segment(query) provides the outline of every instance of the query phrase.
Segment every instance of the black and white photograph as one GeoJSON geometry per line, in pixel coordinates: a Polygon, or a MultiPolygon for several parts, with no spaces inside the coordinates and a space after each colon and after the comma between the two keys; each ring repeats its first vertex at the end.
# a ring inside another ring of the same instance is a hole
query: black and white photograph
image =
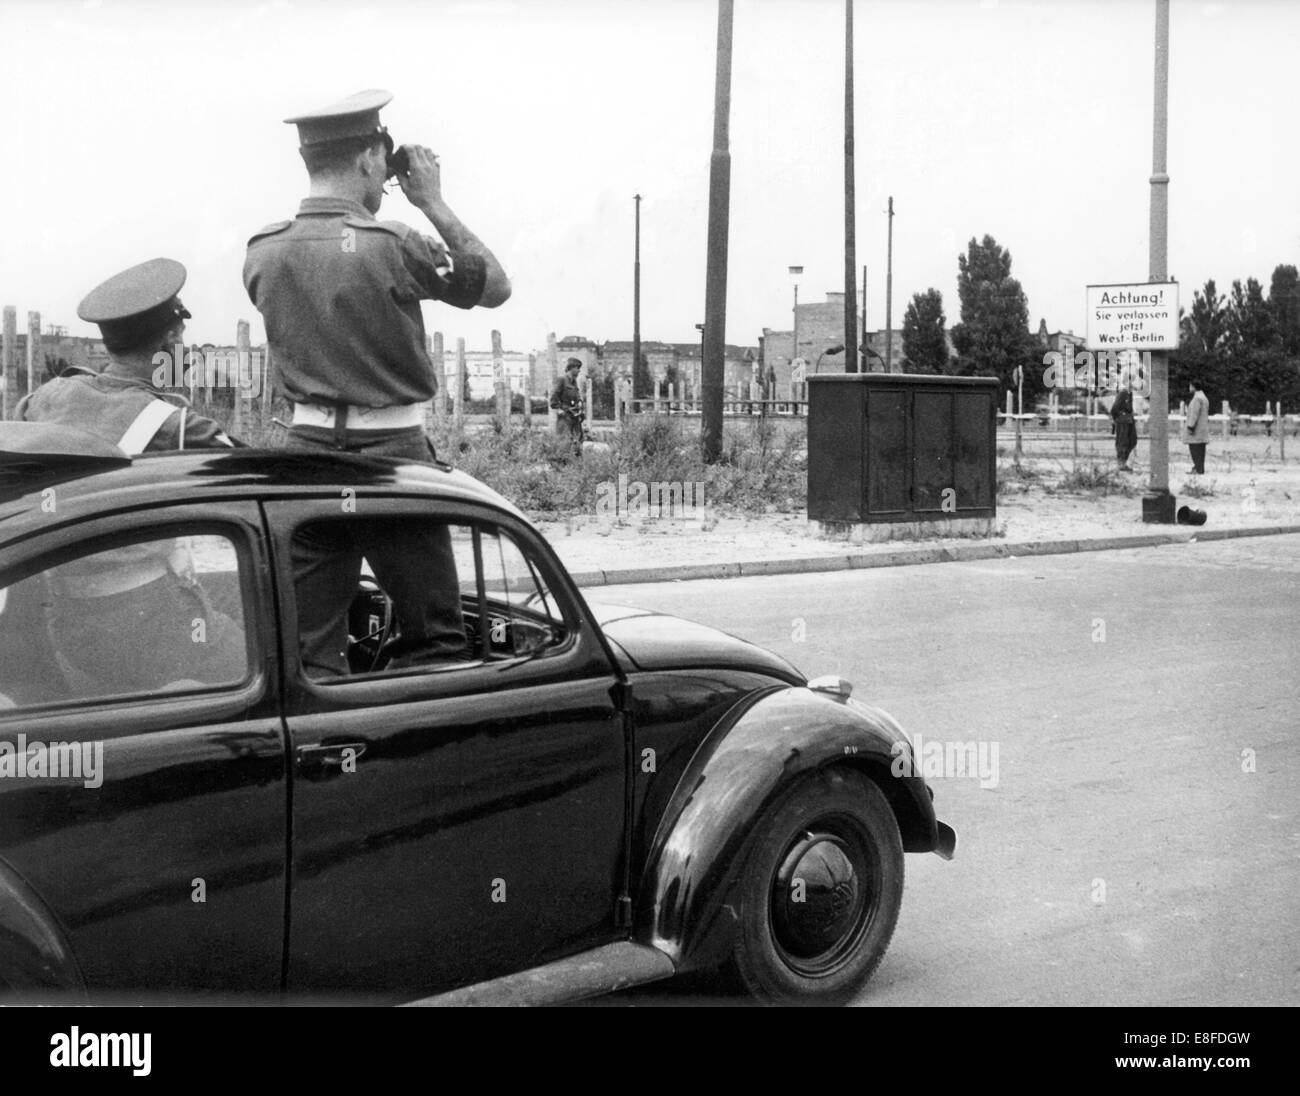
{"type": "Polygon", "coordinates": [[[1282,0],[228,0],[0,0],[4,226],[0,267],[0,1006],[47,1022],[22,1050],[47,1075],[166,1077],[163,1018],[312,1006],[418,1019],[382,1006],[577,1006],[601,1011],[836,1006],[900,1010],[1090,1009],[1075,1042],[1102,1075],[1250,1071],[1272,1008],[1300,1006],[1300,160],[1293,130],[1300,5],[1282,0]]]}

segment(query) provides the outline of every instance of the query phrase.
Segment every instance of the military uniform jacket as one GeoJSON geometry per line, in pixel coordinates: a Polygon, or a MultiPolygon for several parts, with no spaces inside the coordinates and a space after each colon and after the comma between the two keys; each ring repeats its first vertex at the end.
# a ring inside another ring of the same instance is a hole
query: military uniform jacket
{"type": "Polygon", "coordinates": [[[359,203],[343,198],[307,198],[294,219],[269,226],[250,239],[242,278],[251,300],[263,316],[278,375],[286,396],[295,402],[383,407],[424,402],[434,397],[438,386],[428,353],[420,301],[433,298],[466,310],[481,300],[487,268],[480,256],[448,252],[440,243],[399,222],[380,222],[359,203]]]}
{"type": "Polygon", "coordinates": [[[119,446],[131,457],[141,452],[174,450],[181,447],[182,435],[185,448],[229,447],[233,444],[217,423],[175,403],[159,398],[159,392],[145,380],[108,374],[77,373],[54,378],[40,387],[28,401],[23,417],[30,421],[47,421],[78,428],[119,446]]]}

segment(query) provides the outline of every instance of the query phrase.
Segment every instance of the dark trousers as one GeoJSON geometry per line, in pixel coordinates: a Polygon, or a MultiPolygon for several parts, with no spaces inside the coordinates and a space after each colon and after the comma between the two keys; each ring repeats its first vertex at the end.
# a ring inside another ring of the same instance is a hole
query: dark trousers
{"type": "MultiPolygon", "coordinates": [[[[358,592],[363,558],[368,561],[378,583],[392,599],[401,637],[400,650],[405,663],[461,656],[466,646],[456,566],[448,528],[420,518],[360,518],[310,523],[295,532],[292,553],[301,657],[305,672],[312,677],[347,674],[348,611],[358,592]]],[[[435,457],[431,444],[419,428],[396,431],[344,431],[342,447],[330,429],[295,427],[286,444],[287,450],[345,451],[428,462],[435,457]]]]}
{"type": "Polygon", "coordinates": [[[1188,446],[1193,464],[1194,471],[1199,474],[1204,474],[1204,460],[1207,447],[1207,443],[1188,443],[1188,446]]]}

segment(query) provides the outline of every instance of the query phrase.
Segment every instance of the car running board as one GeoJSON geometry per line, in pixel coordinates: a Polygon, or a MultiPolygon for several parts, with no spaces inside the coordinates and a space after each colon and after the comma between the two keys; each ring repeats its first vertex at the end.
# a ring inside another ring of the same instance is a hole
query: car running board
{"type": "Polygon", "coordinates": [[[409,1002],[403,1007],[494,1006],[536,1006],[571,1002],[671,977],[676,970],[668,956],[655,948],[629,942],[619,942],[592,949],[567,958],[497,979],[482,982],[442,994],[409,1002]]]}

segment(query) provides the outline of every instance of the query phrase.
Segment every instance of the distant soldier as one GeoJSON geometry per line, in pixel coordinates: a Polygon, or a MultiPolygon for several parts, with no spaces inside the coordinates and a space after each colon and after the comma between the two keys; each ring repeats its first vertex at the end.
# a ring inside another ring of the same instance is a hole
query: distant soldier
{"type": "Polygon", "coordinates": [[[581,455],[584,432],[583,428],[584,414],[581,393],[577,380],[583,364],[579,358],[570,357],[566,364],[564,375],[557,379],[550,398],[550,408],[557,410],[556,433],[560,436],[568,439],[576,455],[581,455]]]}
{"type": "MultiPolygon", "coordinates": [[[[49,381],[19,404],[17,417],[73,426],[117,445],[131,457],[143,452],[189,448],[230,447],[235,444],[214,420],[195,414],[182,396],[164,392],[153,384],[160,353],[170,361],[183,345],[185,320],[192,317],[177,295],[187,279],[184,265],[169,258],[156,258],[133,267],[105,281],[84,298],[77,309],[79,318],[98,325],[110,360],[101,374],[79,369],[49,381]]],[[[175,376],[183,363],[176,363],[165,374],[175,376]]]]}

